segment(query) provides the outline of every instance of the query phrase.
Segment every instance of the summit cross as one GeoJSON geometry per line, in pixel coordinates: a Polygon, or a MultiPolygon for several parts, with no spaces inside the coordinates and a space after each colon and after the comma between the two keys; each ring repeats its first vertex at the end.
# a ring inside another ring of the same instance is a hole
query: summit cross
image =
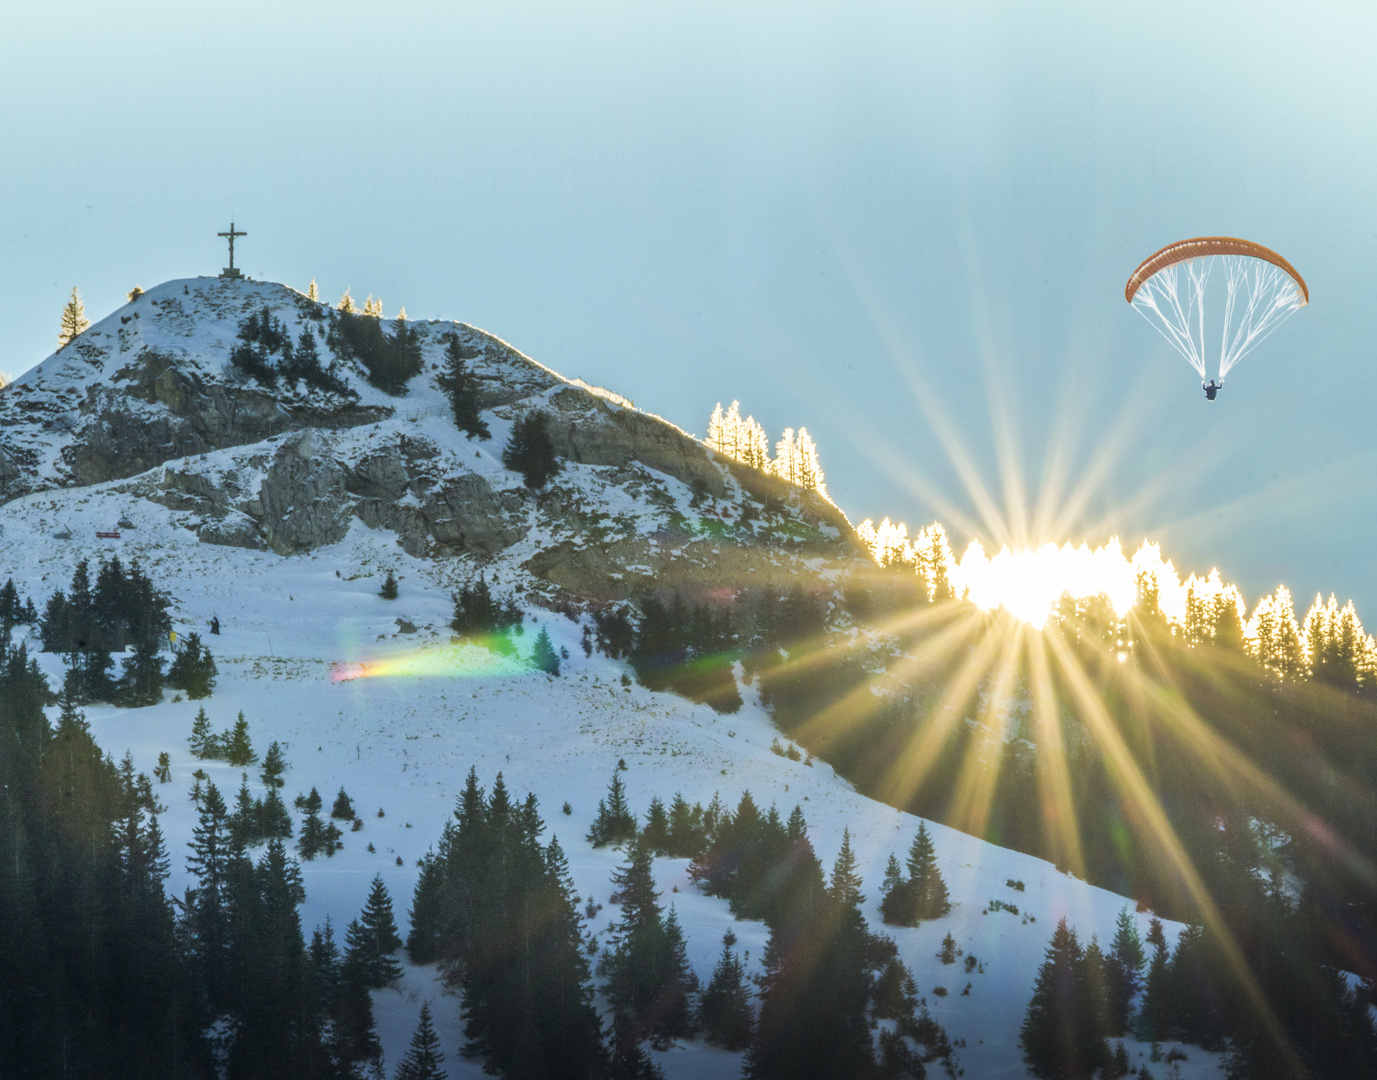
{"type": "Polygon", "coordinates": [[[220,276],[224,278],[242,278],[242,273],[234,267],[234,242],[236,237],[242,237],[248,234],[242,231],[236,231],[234,223],[232,221],[229,232],[218,232],[218,236],[228,238],[229,246],[229,266],[223,270],[220,276]]]}

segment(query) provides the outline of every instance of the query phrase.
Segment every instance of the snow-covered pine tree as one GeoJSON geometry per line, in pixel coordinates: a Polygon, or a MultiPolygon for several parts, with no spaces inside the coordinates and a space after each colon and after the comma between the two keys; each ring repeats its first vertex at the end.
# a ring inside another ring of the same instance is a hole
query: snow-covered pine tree
{"type": "Polygon", "coordinates": [[[309,283],[306,295],[308,300],[314,302],[319,302],[319,292],[316,280],[313,278],[309,283]]]}
{"type": "Polygon", "coordinates": [[[953,598],[954,592],[951,580],[951,573],[957,563],[950,548],[944,527],[939,523],[935,522],[921,530],[915,539],[913,547],[919,571],[926,584],[930,599],[934,602],[953,598]]]}
{"type": "Polygon", "coordinates": [[[825,482],[818,456],[816,444],[805,428],[800,428],[797,436],[796,451],[800,486],[817,491],[827,498],[825,482]]]}
{"type": "Polygon", "coordinates": [[[792,484],[798,484],[799,469],[797,445],[793,428],[786,428],[780,440],[776,443],[775,456],[771,464],[771,472],[792,484]]]}
{"type": "Polygon", "coordinates": [[[716,405],[710,417],[705,442],[709,448],[723,454],[728,454],[727,443],[724,434],[724,414],[720,400],[716,405]]]}
{"type": "Polygon", "coordinates": [[[358,314],[358,309],[350,293],[349,287],[346,287],[345,291],[336,305],[336,309],[341,313],[346,314],[358,314]]]}
{"type": "Polygon", "coordinates": [[[77,287],[73,286],[70,296],[62,311],[58,341],[58,349],[62,348],[88,328],[90,323],[85,314],[83,300],[77,287]]]}

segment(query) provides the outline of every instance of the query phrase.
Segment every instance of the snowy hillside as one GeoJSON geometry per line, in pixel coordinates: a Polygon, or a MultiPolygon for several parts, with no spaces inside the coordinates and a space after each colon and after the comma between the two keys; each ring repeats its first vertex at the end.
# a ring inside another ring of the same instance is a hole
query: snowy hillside
{"type": "MultiPolygon", "coordinates": [[[[818,854],[829,867],[848,827],[866,885],[865,917],[894,938],[968,1078],[1024,1077],[1017,1031],[1052,929],[1064,915],[1083,940],[1109,941],[1126,899],[1087,885],[1045,863],[930,823],[953,912],[916,929],[882,928],[877,901],[886,858],[907,851],[919,820],[861,796],[822,762],[794,762],[769,751],[779,732],[743,678],[741,711],[729,715],[627,682],[627,665],[581,650],[589,603],[689,581],[810,580],[830,593],[867,557],[842,515],[823,500],[724,464],[673,426],[572,384],[483,333],[457,324],[420,323],[427,371],[398,399],[345,372],[355,397],[265,392],[226,369],[239,320],[266,303],[298,333],[312,318],[305,299],[278,284],[170,281],[105,319],[0,395],[0,574],[41,605],[82,559],[133,558],[172,599],[176,629],[200,632],[214,651],[220,679],[205,703],[173,699],[142,709],[87,707],[98,744],[151,775],[160,752],[171,755],[172,782],[155,786],[173,864],[169,892],[186,888],[185,852],[195,820],[191,773],[201,767],[229,798],[240,787],[240,769],[192,757],[186,741],[200,703],[219,731],[244,712],[256,751],[280,740],[289,763],[284,794],[347,789],[364,824],[335,856],[304,863],[306,931],[329,917],[338,929],[359,913],[375,873],[386,880],[404,933],[419,858],[435,843],[471,765],[486,786],[501,772],[513,794],[535,793],[547,828],[564,846],[580,896],[603,905],[588,928],[603,934],[618,910],[608,902],[619,851],[593,849],[584,836],[620,758],[632,808],[642,815],[653,796],[734,804],[747,789],[761,806],[802,807],[818,854]],[[482,571],[500,595],[516,595],[528,612],[516,659],[451,639],[452,592],[482,571]],[[433,378],[442,333],[454,330],[474,349],[492,440],[471,440],[456,430],[433,378]],[[536,405],[551,412],[565,470],[536,496],[499,459],[515,417],[536,405]],[[569,656],[558,679],[533,670],[524,659],[541,627],[569,656]],[[942,964],[936,950],[948,932],[981,970],[942,964]],[[387,570],[399,579],[398,600],[377,596],[387,570]],[[988,910],[991,899],[1016,904],[1020,914],[988,910]],[[205,637],[213,615],[223,632],[205,637]]],[[[677,907],[697,975],[705,984],[730,927],[757,973],[768,933],[763,924],[734,921],[726,902],[700,893],[682,859],[655,862],[663,903],[677,907]]],[[[458,999],[444,993],[433,968],[408,966],[398,988],[373,993],[388,1068],[402,1056],[423,1001],[432,1002],[452,1078],[483,1075],[462,1057],[458,999]]],[[[656,1055],[670,1078],[736,1076],[741,1058],[694,1041],[656,1055]]],[[[1218,1058],[1191,1046],[1180,1076],[1217,1076],[1218,1058]]],[[[61,684],[60,658],[41,654],[51,685],[61,684]]],[[[1135,1068],[1147,1047],[1126,1040],[1135,1068]]],[[[251,768],[249,790],[264,793],[251,768]]]]}

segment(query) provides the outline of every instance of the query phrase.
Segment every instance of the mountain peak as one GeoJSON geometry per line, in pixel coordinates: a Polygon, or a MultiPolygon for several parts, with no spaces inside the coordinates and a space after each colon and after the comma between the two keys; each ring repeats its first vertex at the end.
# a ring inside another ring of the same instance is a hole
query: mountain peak
{"type": "Polygon", "coordinates": [[[420,371],[393,395],[382,390],[336,331],[345,315],[280,283],[205,277],[164,282],[109,314],[0,393],[0,503],[100,485],[120,496],[159,504],[204,542],[293,554],[339,542],[355,524],[394,534],[398,545],[412,557],[504,560],[535,591],[596,602],[624,598],[637,589],[746,573],[787,576],[806,559],[865,561],[867,556],[841,511],[819,495],[718,456],[696,439],[616,395],[561,376],[484,331],[458,322],[407,321],[420,371]],[[332,375],[323,384],[252,377],[232,356],[256,323],[316,353],[332,375]],[[563,471],[535,492],[502,459],[514,423],[535,410],[541,411],[563,471]],[[437,379],[452,335],[474,376],[490,439],[472,438],[457,428],[437,379]]]}

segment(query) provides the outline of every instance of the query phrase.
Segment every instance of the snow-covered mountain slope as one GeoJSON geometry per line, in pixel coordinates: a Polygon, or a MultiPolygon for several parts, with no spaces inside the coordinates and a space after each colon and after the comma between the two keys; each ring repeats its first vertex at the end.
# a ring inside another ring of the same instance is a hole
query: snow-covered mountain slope
{"type": "MultiPolygon", "coordinates": [[[[772,489],[764,478],[728,468],[672,426],[588,393],[484,335],[480,372],[493,375],[489,442],[456,433],[429,375],[442,324],[425,326],[427,370],[403,399],[388,398],[351,374],[357,403],[297,403],[264,393],[261,412],[281,427],[255,432],[234,419],[200,449],[88,483],[80,461],[106,430],[119,443],[111,412],[127,406],[133,423],[197,424],[198,408],[138,397],[143,372],[174,356],[155,381],[199,380],[203,398],[243,404],[260,390],[238,384],[224,366],[238,318],[267,301],[283,316],[297,302],[283,286],[197,281],[166,284],[87,332],[102,335],[65,350],[0,395],[0,438],[26,489],[0,507],[0,572],[40,605],[81,559],[134,558],[172,599],[177,629],[201,631],[218,614],[223,634],[208,638],[221,674],[206,711],[219,731],[244,712],[257,750],[279,739],[290,764],[285,795],[346,788],[365,823],[337,855],[304,864],[307,930],[330,916],[337,928],[359,913],[374,874],[383,874],[404,926],[421,855],[436,841],[471,765],[488,786],[500,770],[515,794],[536,793],[547,828],[564,844],[580,894],[604,905],[589,927],[602,933],[618,911],[607,902],[619,853],[594,849],[583,839],[619,758],[633,809],[643,814],[653,795],[734,804],[747,789],[761,805],[802,806],[818,854],[829,867],[849,827],[866,885],[866,917],[879,930],[879,885],[889,853],[905,854],[919,821],[858,794],[820,761],[810,766],[769,752],[778,732],[748,684],[740,712],[727,714],[624,682],[625,666],[579,648],[589,602],[628,595],[641,585],[792,577],[831,591],[863,555],[839,512],[801,492],[772,489]],[[540,626],[570,654],[559,679],[450,637],[452,590],[481,570],[530,610],[519,646],[525,656],[540,626]],[[570,461],[548,491],[534,498],[500,462],[500,449],[517,412],[538,403],[562,419],[556,439],[570,461]],[[397,601],[376,595],[387,569],[400,579],[397,601]],[[761,516],[741,524],[747,503],[761,516]],[[447,533],[444,520],[470,523],[447,533]]],[[[954,910],[916,929],[888,928],[969,1077],[1024,1077],[1017,1030],[1051,931],[1064,915],[1084,939],[1109,940],[1125,900],[1032,859],[930,823],[954,910]],[[943,965],[935,954],[948,931],[984,973],[943,965]],[[1021,914],[987,910],[992,898],[1017,904],[1021,914]]],[[[87,708],[97,742],[151,774],[160,751],[171,754],[173,782],[158,786],[176,894],[189,884],[184,862],[195,816],[189,793],[198,766],[230,797],[240,787],[240,769],[193,759],[186,743],[198,704],[168,693],[152,708],[87,708]]],[[[729,926],[757,972],[767,936],[762,924],[734,922],[725,902],[699,893],[681,860],[656,860],[663,901],[677,906],[697,974],[706,982],[729,926]]],[[[458,1000],[443,993],[434,969],[409,966],[398,988],[375,992],[375,1009],[389,1065],[400,1059],[423,1001],[433,1002],[451,1077],[480,1077],[478,1065],[462,1061],[458,1000]]],[[[741,1059],[694,1041],[657,1056],[670,1078],[737,1076],[741,1059]]],[[[1190,1047],[1181,1076],[1217,1075],[1217,1058],[1190,1047]]],[[[62,674],[58,657],[40,656],[53,683],[62,674]]],[[[1145,1048],[1129,1041],[1134,1066],[1145,1048]]]]}
{"type": "MultiPolygon", "coordinates": [[[[338,365],[349,394],[258,386],[228,364],[241,321],[265,308],[295,336],[305,329],[324,337],[329,309],[282,285],[202,279],[165,283],[118,310],[0,393],[0,502],[38,492],[119,480],[128,506],[145,500],[177,511],[177,523],[208,543],[272,550],[285,555],[340,541],[354,520],[394,533],[399,547],[415,556],[492,556],[546,593],[598,600],[627,597],[642,585],[694,580],[710,565],[712,576],[784,576],[821,558],[836,570],[868,560],[843,514],[823,498],[724,460],[671,424],[553,373],[482,331],[457,323],[415,322],[425,369],[399,398],[372,387],[350,361],[338,365]],[[552,441],[567,467],[535,498],[499,459],[514,419],[535,407],[547,413],[552,441]],[[435,383],[446,334],[457,335],[481,386],[492,439],[471,440],[453,426],[446,400],[435,383]],[[758,518],[740,520],[747,504],[758,518]]],[[[109,520],[83,526],[114,529],[124,507],[109,520]]]]}

